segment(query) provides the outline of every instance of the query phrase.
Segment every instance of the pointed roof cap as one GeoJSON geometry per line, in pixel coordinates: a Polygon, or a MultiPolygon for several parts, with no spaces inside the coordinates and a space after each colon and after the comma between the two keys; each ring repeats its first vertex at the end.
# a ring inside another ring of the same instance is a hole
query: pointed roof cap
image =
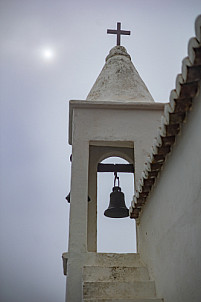
{"type": "Polygon", "coordinates": [[[109,101],[144,102],[154,102],[152,97],[145,84],[139,75],[132,62],[131,61],[131,57],[123,46],[116,46],[111,49],[109,54],[106,58],[106,62],[102,70],[87,97],[86,101],[109,101]]]}

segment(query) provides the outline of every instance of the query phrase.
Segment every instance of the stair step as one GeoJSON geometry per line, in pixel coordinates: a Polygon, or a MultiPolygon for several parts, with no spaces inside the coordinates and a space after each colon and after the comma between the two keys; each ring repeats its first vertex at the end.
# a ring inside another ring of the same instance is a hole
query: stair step
{"type": "Polygon", "coordinates": [[[108,267],[115,266],[134,267],[138,267],[143,266],[140,260],[140,258],[139,254],[135,253],[129,253],[125,254],[117,253],[90,253],[90,265],[95,266],[101,266],[108,267]]]}
{"type": "Polygon", "coordinates": [[[152,281],[135,281],[133,282],[84,282],[83,287],[83,295],[84,299],[95,298],[100,298],[104,299],[113,298],[113,299],[124,298],[126,299],[135,297],[136,298],[154,298],[156,297],[155,288],[155,283],[152,281]]]}
{"type": "Polygon", "coordinates": [[[107,282],[118,281],[124,282],[140,281],[144,281],[149,280],[149,276],[147,268],[143,267],[123,267],[115,266],[111,267],[95,266],[85,266],[83,269],[83,281],[96,282],[105,281],[103,282],[109,281],[107,282]]]}
{"type": "Polygon", "coordinates": [[[93,298],[91,299],[85,299],[82,301],[87,302],[161,302],[165,301],[163,299],[155,298],[145,298],[129,299],[101,299],[93,298]]]}

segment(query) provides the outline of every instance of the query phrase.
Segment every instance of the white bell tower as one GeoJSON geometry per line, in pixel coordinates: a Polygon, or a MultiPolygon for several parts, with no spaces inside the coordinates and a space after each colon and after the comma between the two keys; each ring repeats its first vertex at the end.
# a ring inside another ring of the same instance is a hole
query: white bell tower
{"type": "Polygon", "coordinates": [[[132,63],[130,56],[124,47],[118,45],[111,49],[104,66],[89,94],[86,100],[71,100],[69,104],[69,142],[72,146],[72,160],[70,204],[69,247],[68,252],[63,254],[64,273],[67,277],[66,302],[76,302],[87,301],[83,293],[83,268],[87,265],[95,265],[97,261],[104,262],[105,257],[109,257],[105,254],[98,255],[97,250],[97,175],[98,165],[103,159],[113,156],[117,156],[125,159],[134,166],[135,184],[137,184],[142,171],[145,159],[150,149],[159,124],[164,107],[163,103],[155,103],[147,88],[132,63]],[[88,195],[91,199],[88,203],[88,195]]]}

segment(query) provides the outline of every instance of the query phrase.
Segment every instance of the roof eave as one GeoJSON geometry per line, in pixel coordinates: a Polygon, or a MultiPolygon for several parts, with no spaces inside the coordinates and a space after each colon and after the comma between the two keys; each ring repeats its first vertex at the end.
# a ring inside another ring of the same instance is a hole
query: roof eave
{"type": "Polygon", "coordinates": [[[168,154],[172,151],[172,147],[179,132],[186,116],[192,105],[193,101],[199,90],[199,83],[201,79],[201,15],[199,15],[195,22],[195,30],[196,36],[195,38],[191,38],[188,44],[188,57],[182,61],[182,73],[177,76],[175,89],[171,91],[169,103],[165,106],[163,115],[161,121],[161,125],[158,131],[157,137],[154,141],[151,151],[145,163],[141,178],[130,208],[130,218],[138,218],[142,209],[148,198],[159,173],[165,161],[168,154]]]}

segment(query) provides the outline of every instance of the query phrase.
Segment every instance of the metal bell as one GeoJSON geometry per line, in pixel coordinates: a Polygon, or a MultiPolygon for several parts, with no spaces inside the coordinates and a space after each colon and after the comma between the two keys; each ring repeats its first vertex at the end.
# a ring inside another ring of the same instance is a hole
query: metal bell
{"type": "Polygon", "coordinates": [[[129,211],[127,207],[126,206],[124,198],[124,194],[125,193],[121,192],[121,188],[119,186],[119,176],[118,178],[116,173],[115,175],[114,186],[110,195],[110,203],[108,209],[104,211],[104,215],[111,218],[121,218],[128,217],[129,215],[129,211]],[[118,180],[118,186],[115,186],[115,182],[117,178],[118,180]]]}

